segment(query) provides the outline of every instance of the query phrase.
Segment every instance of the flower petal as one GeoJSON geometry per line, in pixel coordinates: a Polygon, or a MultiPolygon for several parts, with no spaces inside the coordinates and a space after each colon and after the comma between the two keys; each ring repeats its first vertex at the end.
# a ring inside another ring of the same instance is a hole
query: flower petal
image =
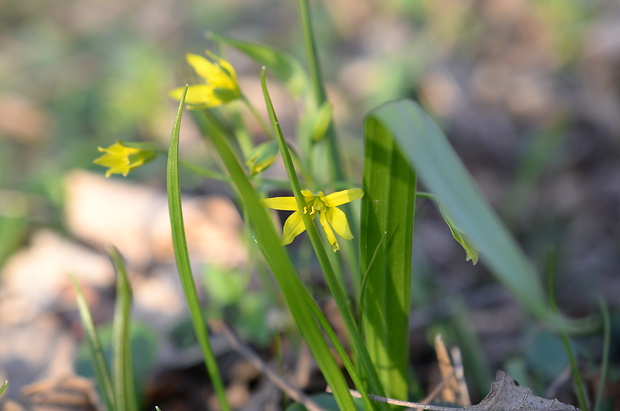
{"type": "Polygon", "coordinates": [[[261,203],[265,206],[272,209],[279,210],[298,211],[297,203],[295,197],[275,197],[273,198],[262,199],[261,203]]]}
{"type": "Polygon", "coordinates": [[[337,208],[333,207],[327,209],[326,214],[327,219],[329,223],[336,233],[344,239],[349,240],[354,239],[350,229],[345,213],[337,208]]]}
{"type": "Polygon", "coordinates": [[[213,63],[203,56],[189,53],[186,54],[186,59],[199,76],[207,80],[211,77],[217,76],[221,74],[221,70],[219,66],[213,63]]]}
{"type": "MultiPolygon", "coordinates": [[[[212,86],[204,84],[197,85],[189,85],[187,93],[185,103],[191,105],[206,105],[210,107],[222,104],[222,102],[218,98],[214,96],[214,91],[212,86]]],[[[177,100],[180,100],[184,91],[185,87],[180,87],[169,91],[169,96],[177,100]]]]}
{"type": "Polygon", "coordinates": [[[219,69],[227,73],[230,78],[235,82],[233,83],[237,83],[236,73],[234,69],[231,64],[227,61],[216,56],[211,52],[211,51],[207,50],[205,52],[212,60],[216,61],[219,66],[219,69]]]}
{"type": "Polygon", "coordinates": [[[362,198],[364,194],[363,190],[359,189],[349,189],[341,191],[335,192],[324,197],[325,204],[329,207],[334,207],[362,198]]]}
{"type": "Polygon", "coordinates": [[[332,229],[329,224],[326,214],[326,213],[322,212],[321,214],[320,212],[320,222],[327,236],[327,238],[329,242],[332,246],[334,251],[335,252],[339,250],[339,245],[337,241],[336,237],[332,229]]]}
{"type": "Polygon", "coordinates": [[[294,238],[306,230],[301,214],[298,210],[286,219],[283,229],[282,244],[285,245],[290,244],[294,238]]]}

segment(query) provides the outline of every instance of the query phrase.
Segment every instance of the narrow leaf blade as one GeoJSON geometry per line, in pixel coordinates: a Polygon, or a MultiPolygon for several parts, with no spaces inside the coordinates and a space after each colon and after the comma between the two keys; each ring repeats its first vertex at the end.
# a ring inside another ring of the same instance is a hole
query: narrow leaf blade
{"type": "Polygon", "coordinates": [[[291,56],[287,54],[274,49],[266,45],[250,42],[240,40],[214,33],[208,33],[208,36],[219,42],[226,44],[233,47],[242,52],[259,63],[270,69],[287,88],[292,95],[299,98],[307,88],[308,84],[307,74],[300,63],[291,56]]]}
{"type": "Polygon", "coordinates": [[[167,192],[174,253],[181,283],[189,309],[193,327],[203,354],[205,364],[215,390],[220,405],[223,410],[231,410],[226,398],[224,386],[211,345],[205,322],[200,305],[197,292],[192,273],[186,239],[183,219],[179,170],[179,144],[181,119],[187,90],[187,86],[181,99],[173,129],[169,147],[167,170],[167,192]]]}
{"type": "Polygon", "coordinates": [[[119,251],[115,248],[110,248],[109,254],[114,266],[117,279],[115,312],[114,314],[112,344],[112,369],[114,380],[114,388],[116,405],[118,409],[133,411],[137,411],[137,404],[135,387],[134,383],[133,362],[131,348],[131,335],[130,331],[131,317],[132,291],[123,261],[119,251]]]}
{"type": "Polygon", "coordinates": [[[71,276],[76,294],[76,300],[82,325],[87,341],[99,391],[107,410],[115,410],[114,388],[109,367],[106,359],[99,334],[96,329],[92,316],[81,289],[75,278],[71,276]]]}

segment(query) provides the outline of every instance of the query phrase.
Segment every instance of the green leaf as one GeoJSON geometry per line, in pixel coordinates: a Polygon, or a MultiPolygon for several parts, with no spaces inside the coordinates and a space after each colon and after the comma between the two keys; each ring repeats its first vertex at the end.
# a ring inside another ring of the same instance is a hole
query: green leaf
{"type": "Polygon", "coordinates": [[[210,32],[207,36],[221,43],[226,44],[235,48],[266,67],[277,76],[279,80],[283,83],[294,97],[299,97],[303,94],[307,87],[308,81],[307,76],[301,64],[291,56],[265,45],[240,40],[210,32]]]}
{"type": "Polygon", "coordinates": [[[132,291],[121,255],[116,248],[110,248],[109,254],[114,266],[117,278],[115,313],[114,314],[112,344],[112,363],[113,385],[115,396],[115,404],[119,410],[137,411],[137,403],[134,379],[130,329],[131,317],[132,291]]]}
{"type": "Polygon", "coordinates": [[[469,238],[454,222],[450,217],[447,212],[443,207],[439,206],[439,209],[441,214],[449,228],[454,238],[463,248],[466,252],[466,262],[471,260],[474,265],[478,262],[478,249],[469,238]]]}
{"type": "Polygon", "coordinates": [[[434,194],[458,227],[462,229],[480,249],[480,259],[503,285],[512,292],[523,306],[533,315],[558,327],[566,326],[575,331],[581,331],[589,327],[586,321],[580,323],[561,318],[551,311],[538,275],[513,238],[491,208],[483,198],[476,186],[444,135],[424,111],[414,101],[402,100],[384,104],[370,113],[367,121],[380,123],[391,133],[403,152],[411,167],[415,169],[429,191],[434,194]]]}
{"type": "Polygon", "coordinates": [[[167,191],[174,252],[180,279],[185,296],[188,305],[193,326],[200,345],[208,373],[215,390],[221,408],[226,411],[231,410],[226,398],[224,386],[210,342],[191,269],[185,233],[182,210],[179,170],[179,150],[180,126],[187,89],[187,85],[181,99],[171,137],[168,155],[167,176],[167,191]]]}
{"type": "Polygon", "coordinates": [[[81,289],[74,276],[71,277],[76,295],[76,299],[81,320],[82,326],[84,330],[90,353],[90,357],[93,364],[94,371],[99,391],[107,410],[111,411],[116,409],[115,405],[114,390],[110,371],[100,337],[95,327],[93,319],[81,289]]]}
{"type": "Polygon", "coordinates": [[[414,224],[414,209],[416,189],[416,177],[387,129],[380,123],[369,118],[364,127],[365,145],[363,184],[364,196],[361,209],[360,264],[363,277],[361,296],[361,320],[364,337],[373,363],[377,369],[382,385],[388,391],[386,395],[393,398],[408,398],[408,346],[411,276],[411,260],[414,224]]]}

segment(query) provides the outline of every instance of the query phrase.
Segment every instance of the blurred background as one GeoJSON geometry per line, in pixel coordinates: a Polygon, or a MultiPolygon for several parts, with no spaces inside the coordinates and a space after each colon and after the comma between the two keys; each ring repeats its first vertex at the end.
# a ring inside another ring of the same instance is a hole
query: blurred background
{"type": "MultiPolygon", "coordinates": [[[[173,262],[165,225],[165,158],[161,158],[123,178],[103,179],[104,169],[93,164],[98,146],[107,147],[117,140],[154,142],[166,148],[178,104],[167,97],[167,91],[186,82],[185,52],[201,53],[214,45],[204,37],[207,31],[270,45],[304,60],[296,2],[271,0],[185,1],[148,0],[29,1],[0,2],[0,361],[0,380],[11,380],[7,397],[25,403],[23,387],[48,378],[73,374],[81,337],[67,271],[75,274],[84,285],[96,319],[104,325],[112,316],[113,274],[102,249],[116,243],[136,274],[136,317],[146,325],[141,336],[146,340],[144,381],[169,364],[198,373],[179,346],[156,345],[154,335],[169,334],[185,310],[172,270],[173,262]]],[[[561,310],[576,317],[596,313],[600,297],[615,311],[620,305],[620,7],[614,0],[336,0],[312,3],[322,66],[351,177],[359,178],[362,156],[363,115],[381,103],[398,98],[415,98],[435,117],[481,188],[542,273],[550,251],[558,257],[556,289],[561,310]]],[[[441,329],[453,344],[469,345],[469,359],[481,369],[475,395],[485,395],[485,381],[498,368],[511,369],[542,395],[567,365],[557,338],[534,325],[482,267],[464,263],[464,254],[431,204],[421,203],[416,227],[412,333],[412,359],[426,384],[433,376],[424,366],[434,361],[425,336],[441,329]],[[467,318],[453,319],[461,304],[469,309],[467,318]]],[[[205,283],[223,294],[210,303],[214,309],[239,303],[242,285],[216,283],[219,274],[240,269],[248,257],[241,233],[241,220],[224,184],[186,175],[182,181],[191,198],[188,218],[195,230],[188,233],[196,260],[206,263],[205,283]]],[[[235,322],[257,346],[266,347],[270,332],[283,316],[272,301],[258,293],[251,306],[235,308],[235,322]],[[270,313],[267,320],[252,318],[258,307],[270,313]]],[[[226,51],[249,97],[260,107],[259,66],[231,50],[226,51]]],[[[583,365],[587,381],[594,384],[600,362],[600,335],[579,342],[578,349],[588,360],[583,365]]],[[[182,150],[187,159],[198,159],[208,154],[190,121],[183,123],[182,150]]],[[[297,111],[282,98],[275,100],[283,125],[293,131],[297,111]]],[[[246,383],[245,402],[258,390],[246,383]]],[[[620,317],[613,315],[615,337],[620,330],[620,317]]],[[[611,392],[620,397],[615,367],[616,389],[611,392]]]]}

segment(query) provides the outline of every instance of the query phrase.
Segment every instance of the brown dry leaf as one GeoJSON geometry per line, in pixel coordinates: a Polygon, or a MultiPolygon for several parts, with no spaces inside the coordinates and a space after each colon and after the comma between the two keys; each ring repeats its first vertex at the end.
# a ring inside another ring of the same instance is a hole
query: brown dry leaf
{"type": "Polygon", "coordinates": [[[463,405],[470,405],[468,404],[463,404],[459,401],[458,384],[455,377],[454,378],[455,371],[447,349],[441,335],[437,334],[435,338],[435,348],[439,370],[441,375],[442,381],[445,380],[445,384],[441,390],[441,397],[444,402],[449,403],[463,405]]]}
{"type": "Polygon", "coordinates": [[[558,411],[578,411],[578,408],[562,403],[556,399],[551,400],[533,395],[531,389],[521,386],[507,374],[502,371],[498,371],[490,393],[476,406],[464,408],[467,410],[512,411],[510,410],[529,411],[551,410],[558,411]]]}
{"type": "Polygon", "coordinates": [[[23,400],[33,411],[55,409],[82,411],[102,411],[103,407],[100,401],[93,382],[86,378],[74,375],[70,375],[65,377],[38,382],[25,387],[21,391],[23,400]]]}
{"type": "MultiPolygon", "coordinates": [[[[448,407],[400,400],[387,398],[370,394],[370,398],[378,401],[405,407],[414,407],[407,410],[453,411],[457,410],[470,411],[578,411],[580,410],[576,407],[562,403],[556,399],[551,400],[533,395],[531,389],[526,387],[522,387],[506,373],[502,371],[498,371],[495,380],[492,384],[491,391],[479,404],[467,407],[448,407]]],[[[351,391],[355,397],[361,398],[361,394],[356,391],[351,391]]]]}
{"type": "MultiPolygon", "coordinates": [[[[154,262],[169,263],[174,259],[170,229],[168,206],[165,192],[119,179],[107,179],[100,175],[77,170],[68,174],[65,180],[66,206],[66,216],[67,224],[72,233],[84,240],[96,245],[105,245],[114,244],[134,267],[146,267],[154,262]]],[[[241,239],[242,220],[236,208],[229,199],[218,196],[184,198],[183,208],[186,234],[192,260],[198,262],[207,262],[223,267],[237,267],[245,264],[247,251],[241,239]]]]}

